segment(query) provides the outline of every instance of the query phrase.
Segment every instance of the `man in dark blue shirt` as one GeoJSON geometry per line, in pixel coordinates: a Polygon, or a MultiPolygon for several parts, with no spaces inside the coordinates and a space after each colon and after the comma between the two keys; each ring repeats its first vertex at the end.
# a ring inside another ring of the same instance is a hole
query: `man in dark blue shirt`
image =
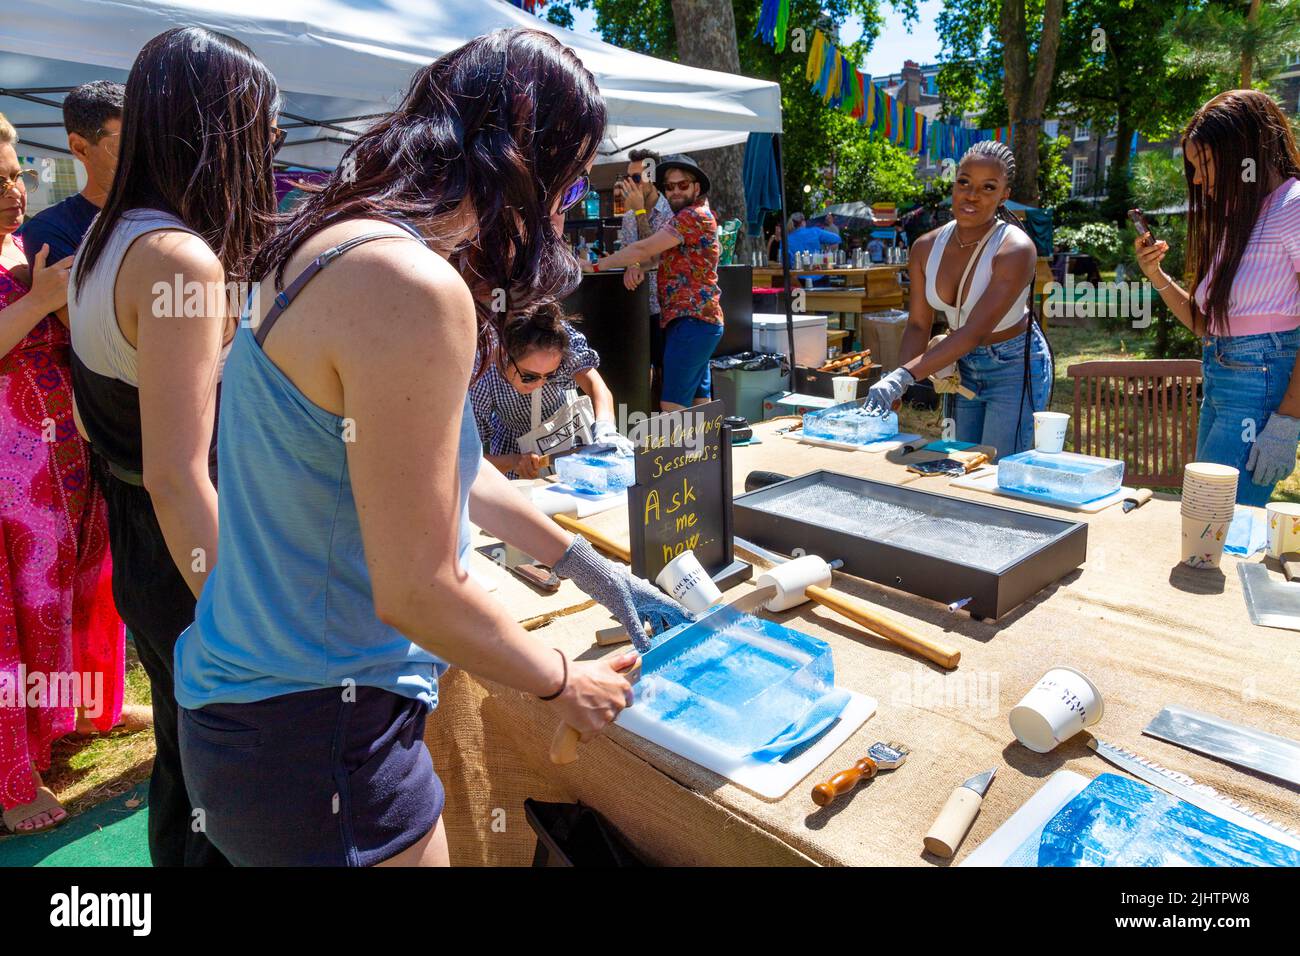
{"type": "MultiPolygon", "coordinates": [[[[78,86],[66,95],[62,107],[69,148],[75,158],[83,164],[86,174],[86,185],[81,191],[42,211],[26,222],[20,231],[29,265],[45,243],[50,247],[46,263],[53,263],[75,254],[92,221],[106,201],[116,168],[125,88],[120,84],[100,80],[78,86]]],[[[57,314],[67,324],[66,307],[57,314]]]]}

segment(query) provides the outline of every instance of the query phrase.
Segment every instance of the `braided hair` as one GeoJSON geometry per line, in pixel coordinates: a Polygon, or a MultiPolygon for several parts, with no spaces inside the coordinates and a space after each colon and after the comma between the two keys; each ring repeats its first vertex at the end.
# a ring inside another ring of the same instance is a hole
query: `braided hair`
{"type": "MultiPolygon", "coordinates": [[[[964,154],[959,165],[972,161],[996,163],[1002,167],[1008,182],[1014,180],[1016,165],[1014,153],[1007,144],[994,140],[982,140],[973,144],[964,154]]],[[[995,218],[1016,226],[1027,232],[1023,224],[1007,208],[1004,201],[997,206],[995,218]]]]}

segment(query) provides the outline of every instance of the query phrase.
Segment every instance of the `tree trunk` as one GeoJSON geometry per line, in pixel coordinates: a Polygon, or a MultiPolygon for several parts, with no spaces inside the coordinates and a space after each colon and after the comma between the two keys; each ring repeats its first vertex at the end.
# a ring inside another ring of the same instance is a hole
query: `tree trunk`
{"type": "MultiPolygon", "coordinates": [[[[1253,69],[1253,60],[1249,43],[1243,49],[1241,56],[1241,66],[1240,89],[1250,89],[1252,85],[1253,69]]],[[[1260,6],[1260,0],[1251,0],[1247,18],[1247,25],[1252,28],[1257,24],[1260,6]]]]}
{"type": "MultiPolygon", "coordinates": [[[[741,73],[732,0],[671,0],[680,62],[688,65],[735,74],[741,73]]],[[[705,151],[694,157],[710,178],[709,203],[720,223],[728,219],[745,220],[745,196],[743,182],[744,145],[739,144],[705,151]]],[[[737,253],[742,252],[743,228],[737,244],[737,253]]],[[[653,142],[646,144],[653,148],[653,142]]]]}
{"type": "Polygon", "coordinates": [[[1102,210],[1107,217],[1122,227],[1129,204],[1130,192],[1128,178],[1128,168],[1130,160],[1130,150],[1133,133],[1133,124],[1126,105],[1120,103],[1117,119],[1115,152],[1111,162],[1107,185],[1107,198],[1102,210]]]}
{"type": "Polygon", "coordinates": [[[1059,44],[1063,5],[1063,0],[1045,0],[1041,33],[1037,44],[1031,78],[1031,69],[1026,19],[1026,0],[1004,0],[1001,9],[999,31],[1003,46],[1004,74],[1004,93],[1013,135],[1013,149],[1016,160],[1016,173],[1012,183],[1012,199],[1033,206],[1038,204],[1038,145],[1046,102],[1055,76],[1056,57],[1059,44]]]}

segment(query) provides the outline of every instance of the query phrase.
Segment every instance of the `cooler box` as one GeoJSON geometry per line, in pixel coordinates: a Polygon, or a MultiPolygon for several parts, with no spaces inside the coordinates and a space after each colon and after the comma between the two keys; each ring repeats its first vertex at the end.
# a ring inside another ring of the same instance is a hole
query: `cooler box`
{"type": "Polygon", "coordinates": [[[763,401],[763,420],[790,415],[803,415],[809,412],[831,407],[836,404],[833,398],[824,397],[788,392],[777,392],[766,397],[763,401]]]}
{"type": "Polygon", "coordinates": [[[741,416],[751,423],[764,420],[764,399],[775,392],[781,392],[788,384],[788,377],[780,368],[751,371],[740,369],[725,369],[711,368],[712,398],[724,401],[728,414],[741,416]]]}
{"type": "MultiPolygon", "coordinates": [[[[794,364],[817,368],[827,362],[827,315],[796,313],[793,317],[795,344],[794,364]]],[[[789,342],[785,315],[781,313],[754,313],[753,318],[753,350],[758,352],[789,354],[789,342]]]]}

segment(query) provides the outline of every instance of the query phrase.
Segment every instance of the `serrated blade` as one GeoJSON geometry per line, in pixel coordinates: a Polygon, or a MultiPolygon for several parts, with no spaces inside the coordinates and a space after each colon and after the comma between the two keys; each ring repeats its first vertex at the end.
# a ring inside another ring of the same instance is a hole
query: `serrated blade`
{"type": "Polygon", "coordinates": [[[776,585],[769,585],[761,588],[757,588],[729,603],[717,606],[705,612],[694,621],[681,626],[680,630],[656,643],[643,657],[643,672],[649,673],[660,669],[680,653],[679,649],[691,647],[712,634],[721,632],[745,616],[761,608],[777,594],[776,585]]]}
{"type": "Polygon", "coordinates": [[[1194,806],[1244,828],[1300,851],[1300,833],[1249,808],[1184,774],[1164,767],[1124,748],[1094,738],[1089,741],[1089,746],[1102,757],[1120,769],[1194,806]]]}

